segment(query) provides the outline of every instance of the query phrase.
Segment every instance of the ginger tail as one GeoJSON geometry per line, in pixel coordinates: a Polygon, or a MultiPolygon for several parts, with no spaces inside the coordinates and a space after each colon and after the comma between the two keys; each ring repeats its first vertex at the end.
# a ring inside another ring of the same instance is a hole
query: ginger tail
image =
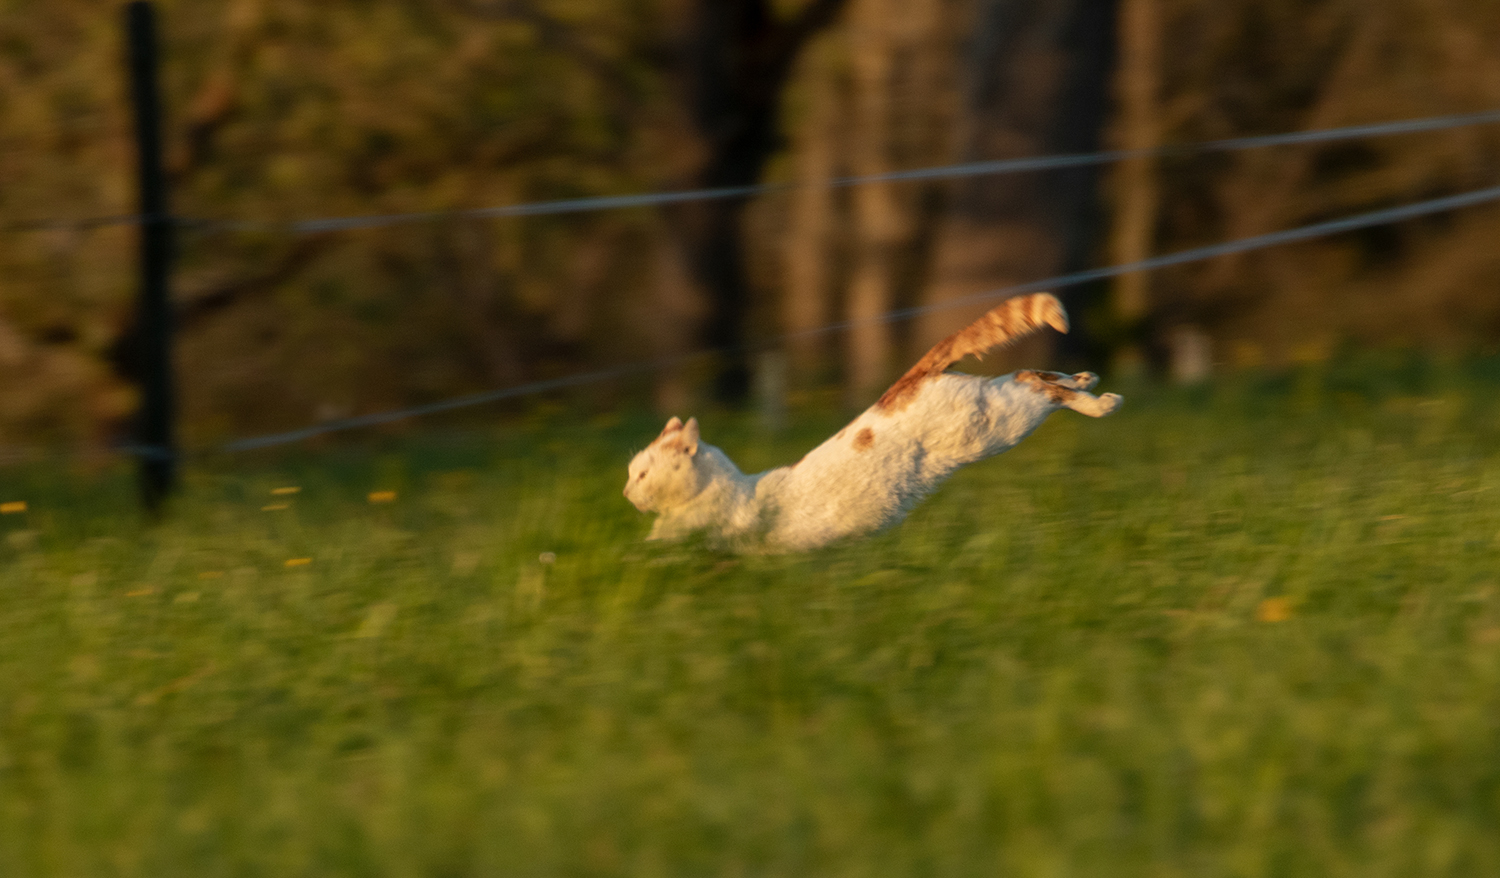
{"type": "Polygon", "coordinates": [[[875,404],[875,409],[887,412],[898,411],[914,397],[921,384],[928,378],[940,374],[967,355],[981,356],[989,350],[1026,336],[1047,325],[1065,334],[1069,328],[1068,318],[1059,300],[1049,292],[1011,298],[989,311],[967,327],[941,341],[930,350],[904,375],[887,390],[875,404]]]}

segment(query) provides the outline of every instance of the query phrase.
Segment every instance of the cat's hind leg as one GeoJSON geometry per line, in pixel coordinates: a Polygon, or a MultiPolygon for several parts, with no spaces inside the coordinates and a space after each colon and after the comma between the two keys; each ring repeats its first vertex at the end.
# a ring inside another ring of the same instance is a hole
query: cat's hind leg
{"type": "Polygon", "coordinates": [[[1100,379],[1097,374],[1085,371],[1069,375],[1064,373],[1050,372],[1038,372],[1052,382],[1075,390],[1090,391],[1097,385],[1100,379]]]}
{"type": "Polygon", "coordinates": [[[1119,394],[1109,393],[1095,396],[1087,391],[1097,385],[1098,375],[1086,372],[1069,375],[1061,373],[1032,370],[1024,370],[1015,373],[1015,383],[1026,385],[1045,396],[1055,405],[1068,408],[1091,417],[1100,417],[1113,413],[1124,401],[1119,394]]]}
{"type": "Polygon", "coordinates": [[[1067,385],[1075,389],[1085,391],[1091,391],[1098,383],[1100,379],[1097,374],[1090,372],[1081,372],[1070,375],[1067,385]]]}
{"type": "Polygon", "coordinates": [[[1038,380],[1076,390],[1089,391],[1093,389],[1099,381],[1099,376],[1091,372],[1082,372],[1071,374],[1039,370],[1025,370],[1026,374],[1036,376],[1038,380]]]}

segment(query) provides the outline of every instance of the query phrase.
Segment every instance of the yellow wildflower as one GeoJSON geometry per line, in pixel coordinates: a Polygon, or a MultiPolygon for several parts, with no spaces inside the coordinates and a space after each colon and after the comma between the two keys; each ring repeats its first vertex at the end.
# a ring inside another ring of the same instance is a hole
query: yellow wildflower
{"type": "Polygon", "coordinates": [[[1292,613],[1291,603],[1287,597],[1270,597],[1261,601],[1256,610],[1256,620],[1263,622],[1278,622],[1285,621],[1291,617],[1292,613]]]}

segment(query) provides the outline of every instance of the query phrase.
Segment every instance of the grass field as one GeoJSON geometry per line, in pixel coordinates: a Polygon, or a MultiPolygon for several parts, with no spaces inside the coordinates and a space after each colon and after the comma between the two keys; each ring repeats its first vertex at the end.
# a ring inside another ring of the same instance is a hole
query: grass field
{"type": "MultiPolygon", "coordinates": [[[[644,415],[602,424],[554,418],[479,435],[368,440],[364,446],[215,462],[193,469],[169,521],[152,529],[136,520],[127,478],[44,467],[0,471],[0,502],[27,502],[0,525],[0,876],[1109,875],[1500,876],[1500,364],[1321,368],[1186,391],[1132,388],[1120,415],[1100,422],[1061,412],[1017,450],[964,471],[899,529],[870,541],[799,557],[739,557],[640,542],[648,523],[620,497],[625,461],[660,428],[644,415]]],[[[704,435],[750,468],[791,460],[838,424],[822,415],[773,440],[733,417],[707,415],[704,435]]]]}

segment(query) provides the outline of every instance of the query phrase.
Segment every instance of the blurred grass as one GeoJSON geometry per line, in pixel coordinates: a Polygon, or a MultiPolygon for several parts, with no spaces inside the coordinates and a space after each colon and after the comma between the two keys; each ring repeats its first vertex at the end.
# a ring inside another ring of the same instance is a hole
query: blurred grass
{"type": "MultiPolygon", "coordinates": [[[[619,495],[628,453],[656,434],[656,418],[551,422],[481,435],[380,440],[364,447],[235,459],[194,470],[169,522],[152,528],[137,521],[126,476],[42,467],[0,472],[0,502],[26,500],[27,512],[0,517],[0,871],[19,876],[915,875],[1500,875],[1500,365],[1354,362],[1185,390],[1126,388],[1127,408],[1102,422],[1061,413],[1015,451],[962,472],[896,532],[809,556],[743,558],[639,542],[648,524],[619,495]]],[[[705,417],[705,435],[750,469],[791,460],[838,425],[836,416],[803,414],[796,430],[775,439],[730,416],[705,417]]]]}

